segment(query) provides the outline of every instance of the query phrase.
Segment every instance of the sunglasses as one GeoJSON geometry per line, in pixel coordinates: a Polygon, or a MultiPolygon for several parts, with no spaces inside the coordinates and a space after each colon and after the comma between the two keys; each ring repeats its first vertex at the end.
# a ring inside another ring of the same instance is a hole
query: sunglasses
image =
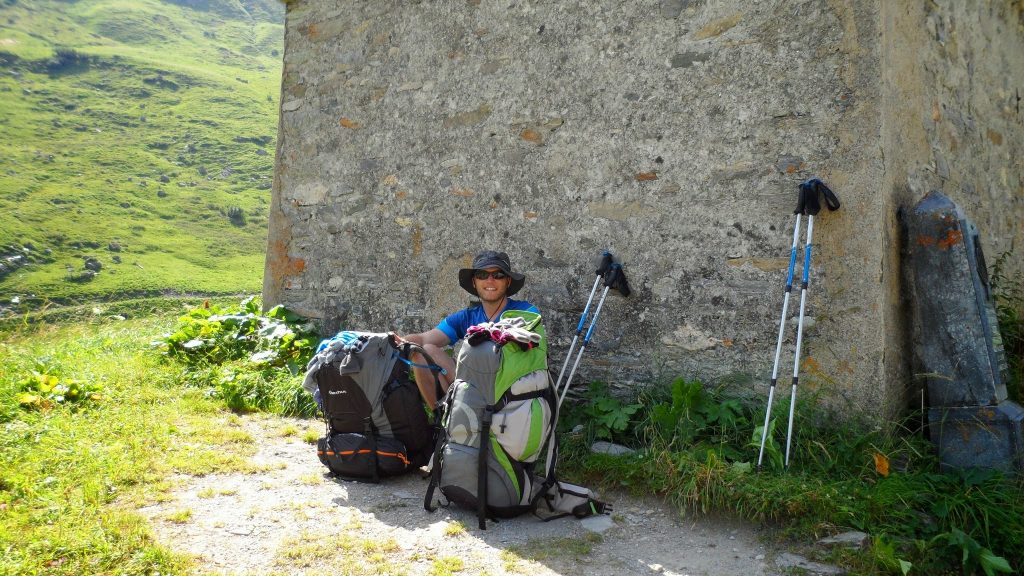
{"type": "Polygon", "coordinates": [[[489,278],[492,278],[496,280],[503,280],[509,276],[500,270],[496,271],[476,270],[473,275],[474,278],[478,280],[485,280],[489,278]]]}

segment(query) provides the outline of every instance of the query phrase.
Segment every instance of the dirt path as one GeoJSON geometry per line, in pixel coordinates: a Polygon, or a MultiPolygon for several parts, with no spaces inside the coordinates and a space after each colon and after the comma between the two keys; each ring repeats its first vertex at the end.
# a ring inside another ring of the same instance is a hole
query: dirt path
{"type": "Polygon", "coordinates": [[[304,431],[310,423],[262,415],[243,416],[243,424],[260,447],[253,459],[269,471],[255,474],[227,474],[180,478],[183,482],[168,501],[140,509],[151,520],[161,541],[171,549],[195,555],[200,574],[446,574],[615,575],[626,574],[707,575],[774,575],[773,554],[758,542],[756,530],[744,524],[705,519],[681,520],[665,507],[622,496],[614,497],[615,514],[586,520],[562,519],[546,523],[529,516],[489,524],[487,531],[479,531],[473,513],[452,507],[431,514],[421,508],[426,482],[413,474],[376,485],[340,481],[327,476],[312,447],[295,435],[282,437],[281,430],[290,423],[304,431]]]}

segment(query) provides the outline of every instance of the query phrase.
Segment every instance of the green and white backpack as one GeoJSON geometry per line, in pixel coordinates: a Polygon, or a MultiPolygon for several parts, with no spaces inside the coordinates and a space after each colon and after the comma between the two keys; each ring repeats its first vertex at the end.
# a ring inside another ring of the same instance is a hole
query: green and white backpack
{"type": "Polygon", "coordinates": [[[519,340],[510,340],[488,325],[481,325],[462,346],[457,357],[456,377],[442,403],[442,430],[434,453],[431,477],[424,504],[426,510],[435,510],[433,499],[435,487],[449,501],[476,511],[481,529],[485,529],[487,517],[508,518],[532,511],[549,519],[572,514],[578,517],[610,512],[610,505],[597,501],[588,489],[560,482],[555,479],[557,400],[547,369],[547,343],[540,315],[526,311],[505,311],[497,324],[516,323],[519,340]]]}

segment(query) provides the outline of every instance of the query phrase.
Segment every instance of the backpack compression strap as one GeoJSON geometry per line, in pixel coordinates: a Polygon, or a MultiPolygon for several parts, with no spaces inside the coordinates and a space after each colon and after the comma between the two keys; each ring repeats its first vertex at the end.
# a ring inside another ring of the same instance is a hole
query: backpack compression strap
{"type": "Polygon", "coordinates": [[[484,409],[481,421],[481,426],[478,458],[477,514],[479,529],[486,530],[487,487],[488,479],[488,462],[490,443],[490,430],[495,407],[487,404],[484,409]]]}
{"type": "Polygon", "coordinates": [[[424,510],[431,512],[436,511],[437,507],[433,505],[433,496],[435,488],[440,487],[441,475],[441,470],[443,466],[443,448],[445,444],[446,436],[446,432],[441,424],[442,420],[442,412],[450,412],[452,408],[451,404],[453,400],[451,396],[445,395],[434,411],[434,423],[435,445],[431,465],[430,478],[424,501],[424,510]],[[445,407],[440,405],[441,402],[446,402],[445,407]]]}
{"type": "Polygon", "coordinates": [[[367,416],[364,420],[364,432],[368,440],[373,462],[372,482],[376,484],[380,482],[379,471],[379,459],[376,440],[377,438],[377,431],[376,427],[373,423],[371,416],[367,416]]]}

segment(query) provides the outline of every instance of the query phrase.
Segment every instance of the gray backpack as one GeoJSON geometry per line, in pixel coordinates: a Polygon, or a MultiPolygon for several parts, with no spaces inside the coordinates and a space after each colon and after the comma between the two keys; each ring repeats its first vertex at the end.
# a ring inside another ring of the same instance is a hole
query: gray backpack
{"type": "Polygon", "coordinates": [[[345,331],[322,343],[317,354],[307,367],[306,389],[316,392],[326,425],[326,435],[318,440],[317,454],[322,463],[335,475],[347,479],[377,482],[381,476],[397,475],[420,467],[428,462],[434,448],[437,425],[431,422],[417,386],[409,377],[410,354],[415,351],[430,359],[421,348],[411,343],[396,344],[392,334],[345,331]]]}
{"type": "Polygon", "coordinates": [[[498,323],[471,328],[457,358],[456,378],[441,404],[441,426],[424,506],[429,511],[434,511],[434,492],[437,488],[448,501],[476,511],[480,528],[486,530],[486,518],[511,517],[530,511],[549,520],[571,514],[579,517],[610,512],[611,506],[596,499],[590,490],[558,481],[555,476],[557,400],[547,369],[547,344],[540,315],[525,311],[506,311],[498,323]]]}

